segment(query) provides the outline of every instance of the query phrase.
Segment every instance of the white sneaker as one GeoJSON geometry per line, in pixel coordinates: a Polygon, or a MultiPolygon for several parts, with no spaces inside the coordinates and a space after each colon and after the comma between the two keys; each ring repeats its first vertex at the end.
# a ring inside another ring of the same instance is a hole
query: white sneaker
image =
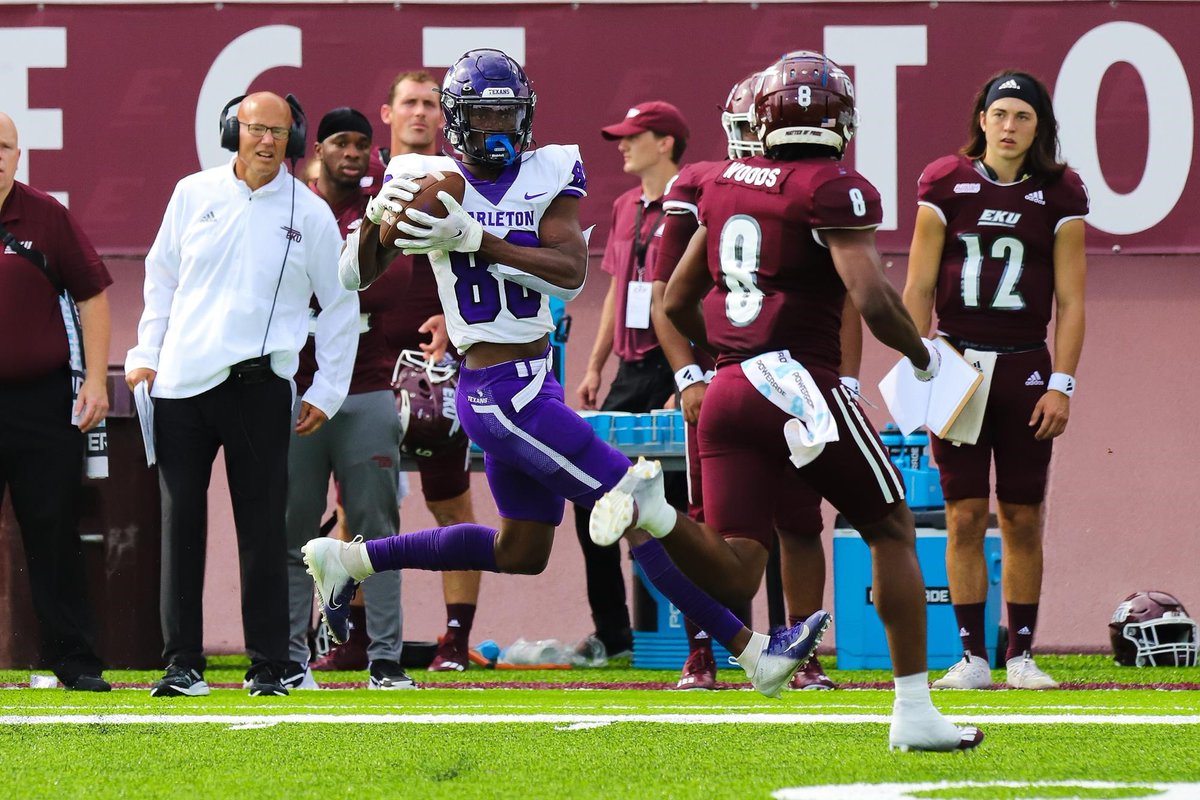
{"type": "Polygon", "coordinates": [[[638,462],[632,466],[618,484],[598,500],[592,510],[589,528],[590,537],[596,545],[607,546],[619,540],[628,528],[635,525],[659,539],[668,534],[674,526],[677,513],[666,503],[661,466],[658,461],[648,461],[640,456],[638,462]]]}
{"type": "Polygon", "coordinates": [[[974,748],[984,740],[983,732],[975,726],[956,726],[929,704],[914,709],[897,700],[894,706],[892,721],[889,734],[889,750],[949,752],[974,748]]]}
{"type": "Polygon", "coordinates": [[[951,667],[943,677],[933,682],[932,687],[940,689],[986,689],[991,687],[992,683],[991,671],[987,661],[981,657],[965,653],[963,659],[951,667]]]}
{"type": "Polygon", "coordinates": [[[1006,664],[1006,681],[1010,687],[1020,689],[1032,689],[1036,690],[1058,688],[1059,684],[1052,678],[1038,667],[1028,652],[1008,660],[1006,664]]]}

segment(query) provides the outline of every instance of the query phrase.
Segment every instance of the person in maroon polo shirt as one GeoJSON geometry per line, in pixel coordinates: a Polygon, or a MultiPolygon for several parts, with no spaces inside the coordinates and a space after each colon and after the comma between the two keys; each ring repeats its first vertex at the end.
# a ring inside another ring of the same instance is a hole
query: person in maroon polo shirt
{"type": "Polygon", "coordinates": [[[20,154],[16,125],[8,115],[0,111],[0,224],[4,241],[0,256],[0,357],[0,497],[7,484],[24,545],[35,612],[40,629],[42,657],[68,690],[109,691],[94,647],[78,527],[85,435],[106,417],[109,405],[106,382],[111,320],[106,289],[112,282],[106,267],[67,210],[54,198],[15,180],[20,154]],[[68,342],[58,290],[51,280],[58,280],[78,305],[86,377],[73,404],[68,342]],[[33,261],[43,259],[48,275],[33,261]]]}
{"type": "MultiPolygon", "coordinates": [[[[625,173],[638,178],[640,182],[614,200],[610,231],[601,268],[611,276],[597,335],[577,396],[583,409],[596,409],[604,365],[614,351],[619,361],[618,370],[600,410],[641,413],[665,407],[677,391],[672,369],[657,340],[650,318],[651,268],[659,239],[654,235],[664,220],[662,201],[668,182],[677,175],[690,131],[679,109],[666,101],[648,101],[630,108],[621,122],[601,129],[603,138],[617,142],[625,173]]],[[[590,512],[576,505],[576,532],[584,554],[588,598],[597,631],[579,646],[595,655],[597,641],[603,646],[605,658],[631,653],[632,635],[618,548],[602,548],[592,542],[589,535],[590,512]]],[[[682,474],[671,474],[668,481],[668,499],[675,508],[687,509],[687,484],[682,474]]]]}
{"type": "MultiPolygon", "coordinates": [[[[293,433],[288,452],[288,497],[287,512],[290,621],[289,669],[283,683],[290,688],[318,688],[308,668],[308,631],[312,614],[312,586],[301,557],[300,545],[319,534],[331,474],[337,481],[348,531],[371,538],[399,529],[397,498],[400,428],[390,384],[393,361],[379,321],[379,313],[402,301],[409,281],[403,270],[390,271],[360,294],[360,333],[348,396],[337,415],[308,437],[293,433]]],[[[343,236],[358,227],[372,192],[363,186],[370,155],[372,128],[364,114],[350,107],[338,107],[326,113],[319,123],[313,156],[323,165],[316,179],[307,185],[329,204],[343,236]]],[[[369,659],[370,689],[402,689],[416,686],[399,664],[403,643],[399,571],[374,576],[363,584],[366,609],[362,623],[369,641],[364,655],[369,659]]],[[[300,365],[295,377],[299,398],[311,384],[317,368],[315,339],[312,335],[300,353],[300,365]]]]}

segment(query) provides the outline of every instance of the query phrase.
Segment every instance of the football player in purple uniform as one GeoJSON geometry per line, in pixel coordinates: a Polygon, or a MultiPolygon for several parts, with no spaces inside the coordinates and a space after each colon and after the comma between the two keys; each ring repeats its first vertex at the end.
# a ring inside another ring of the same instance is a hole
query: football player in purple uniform
{"type": "MultiPolygon", "coordinates": [[[[390,147],[373,150],[370,173],[376,177],[375,190],[381,185],[387,163],[394,157],[405,153],[438,154],[437,134],[444,121],[438,97],[438,82],[423,69],[399,73],[390,86],[388,103],[380,107],[380,118],[390,129],[390,147]]],[[[448,436],[438,441],[428,435],[418,446],[419,433],[406,429],[400,448],[415,461],[421,477],[421,491],[428,509],[439,526],[475,522],[470,483],[469,444],[465,436],[448,436]]],[[[446,365],[440,364],[445,348],[445,338],[440,335],[441,309],[433,273],[423,256],[415,256],[417,264],[405,299],[383,316],[382,325],[393,357],[406,351],[423,351],[438,374],[446,374],[446,365]],[[434,342],[426,342],[424,334],[434,332],[434,342]]],[[[448,621],[429,671],[464,671],[469,665],[469,639],[480,599],[481,574],[476,571],[443,572],[443,594],[448,621]]],[[[420,433],[430,434],[440,426],[432,425],[420,433]]]]}
{"type": "MultiPolygon", "coordinates": [[[[715,363],[711,355],[691,343],[668,319],[662,306],[666,286],[699,223],[696,214],[703,187],[727,168],[729,160],[693,162],[684,166],[669,185],[663,204],[666,214],[651,272],[655,332],[675,374],[686,424],[686,459],[689,484],[689,515],[698,522],[704,522],[700,459],[696,431],[702,400],[715,363]]],[[[793,472],[787,472],[793,479],[787,491],[792,500],[786,513],[774,522],[780,543],[783,587],[790,625],[802,621],[822,606],[825,583],[825,558],[822,540],[821,497],[793,472]]],[[[749,124],[757,71],[732,86],[720,120],[726,133],[728,160],[762,154],[762,145],[749,124]]],[[[709,637],[690,620],[684,619],[690,650],[676,689],[716,689],[717,666],[709,637]]],[[[843,313],[841,381],[857,393],[862,342],[861,319],[848,299],[843,313]]],[[[793,689],[834,689],[815,654],[788,684],[793,689]]],[[[749,610],[752,594],[740,603],[730,601],[733,608],[749,610]]]]}
{"type": "MultiPolygon", "coordinates": [[[[486,473],[502,520],[500,530],[476,524],[458,524],[360,543],[315,539],[304,546],[305,559],[316,582],[323,612],[335,640],[346,635],[346,608],[358,582],[379,571],[407,568],[537,574],[544,570],[567,499],[589,506],[624,478],[630,460],[597,437],[589,424],[566,405],[548,359],[551,322],[546,293],[569,299],[581,290],[586,274],[586,245],[578,219],[579,200],[586,192],[586,180],[577,147],[552,145],[530,149],[536,97],[522,67],[501,51],[484,49],[467,52],[447,72],[441,95],[448,142],[462,154],[462,161],[411,154],[394,159],[387,170],[393,175],[372,204],[354,242],[343,253],[340,275],[347,288],[358,288],[363,275],[378,275],[382,267],[412,268],[378,243],[380,209],[405,216],[396,224],[412,238],[397,240],[406,255],[427,253],[435,272],[452,342],[465,355],[455,400],[462,428],[485,452],[486,473]],[[445,192],[439,195],[449,214],[444,220],[403,207],[419,188],[412,178],[430,169],[460,169],[469,182],[461,205],[445,192]]],[[[649,580],[679,608],[737,656],[758,691],[776,696],[815,649],[830,617],[822,610],[800,624],[770,636],[752,631],[684,576],[657,540],[641,532],[630,537],[631,551],[649,580]]],[[[681,516],[664,503],[658,515],[681,516]]]]}
{"type": "Polygon", "coordinates": [[[699,426],[706,522],[712,529],[670,524],[655,513],[662,503],[655,462],[639,462],[613,491],[597,502],[592,520],[610,519],[608,529],[593,525],[593,535],[605,541],[631,522],[658,538],[685,571],[719,598],[752,592],[761,580],[776,517],[793,502],[785,475],[797,468],[802,480],[841,511],[871,546],[876,606],[887,631],[897,689],[888,743],[894,748],[943,751],[973,748],[983,739],[977,727],[955,727],[931,703],[926,668],[926,616],[924,584],[916,554],[913,516],[904,501],[903,484],[878,436],[848,389],[839,382],[841,317],[847,292],[877,339],[909,357],[920,380],[931,380],[939,366],[931,344],[922,340],[881,267],[873,236],[882,216],[879,194],[869,182],[839,160],[858,123],[852,84],[843,70],[821,54],[801,50],[785,56],[762,73],[756,85],[753,118],[766,155],[735,160],[705,187],[698,207],[700,226],[668,285],[665,302],[669,318],[692,340],[718,354],[716,375],[705,394],[699,426]]]}
{"type": "Polygon", "coordinates": [[[992,684],[984,628],[988,581],[983,548],[989,513],[990,469],[994,457],[997,501],[1004,553],[1002,586],[1008,613],[1007,683],[1014,688],[1046,689],[1058,686],[1029,656],[1037,619],[1043,571],[1042,510],[1053,439],[1065,432],[1084,335],[1085,250],[1083,217],[1088,213],[1088,194],[1079,176],[1058,160],[1058,127],[1047,88],[1028,73],[1007,70],[990,78],[978,92],[970,115],[970,141],[958,154],[942,158],[925,167],[919,182],[917,218],[903,299],[920,331],[930,331],[932,310],[937,310],[937,330],[973,363],[993,364],[978,440],[958,446],[931,436],[945,500],[948,533],[947,566],[950,590],[965,654],[934,686],[940,688],[981,688],[992,684]],[[1053,360],[1045,342],[1052,311],[1056,321],[1053,360]]]}

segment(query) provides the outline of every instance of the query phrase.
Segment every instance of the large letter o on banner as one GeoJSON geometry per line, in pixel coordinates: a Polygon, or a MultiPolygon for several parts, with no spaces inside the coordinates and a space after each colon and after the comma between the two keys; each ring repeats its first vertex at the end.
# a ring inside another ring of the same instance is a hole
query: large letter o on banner
{"type": "Polygon", "coordinates": [[[1111,22],[1091,30],[1076,42],[1063,61],[1054,90],[1055,111],[1060,123],[1060,139],[1064,156],[1087,184],[1092,202],[1088,224],[1111,234],[1131,234],[1150,229],[1168,215],[1181,197],[1188,177],[1194,138],[1193,106],[1189,81],[1179,57],[1164,37],[1146,26],[1130,22],[1111,22]],[[1095,124],[1100,86],[1107,69],[1119,61],[1129,63],[1138,73],[1146,90],[1149,139],[1145,169],[1139,185],[1126,195],[1114,192],[1105,179],[1099,162],[1095,124]]]}

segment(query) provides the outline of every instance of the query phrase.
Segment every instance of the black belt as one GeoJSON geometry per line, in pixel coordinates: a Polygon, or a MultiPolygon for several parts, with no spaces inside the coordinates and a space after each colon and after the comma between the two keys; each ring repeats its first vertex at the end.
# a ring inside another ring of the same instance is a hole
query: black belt
{"type": "Polygon", "coordinates": [[[251,384],[264,382],[274,375],[268,354],[238,362],[230,367],[231,375],[244,383],[251,384]]]}
{"type": "Polygon", "coordinates": [[[940,334],[961,354],[967,349],[1005,354],[1025,353],[1045,349],[1046,345],[1044,341],[1040,342],[1012,345],[1004,345],[980,343],[945,334],[940,334]]]}

